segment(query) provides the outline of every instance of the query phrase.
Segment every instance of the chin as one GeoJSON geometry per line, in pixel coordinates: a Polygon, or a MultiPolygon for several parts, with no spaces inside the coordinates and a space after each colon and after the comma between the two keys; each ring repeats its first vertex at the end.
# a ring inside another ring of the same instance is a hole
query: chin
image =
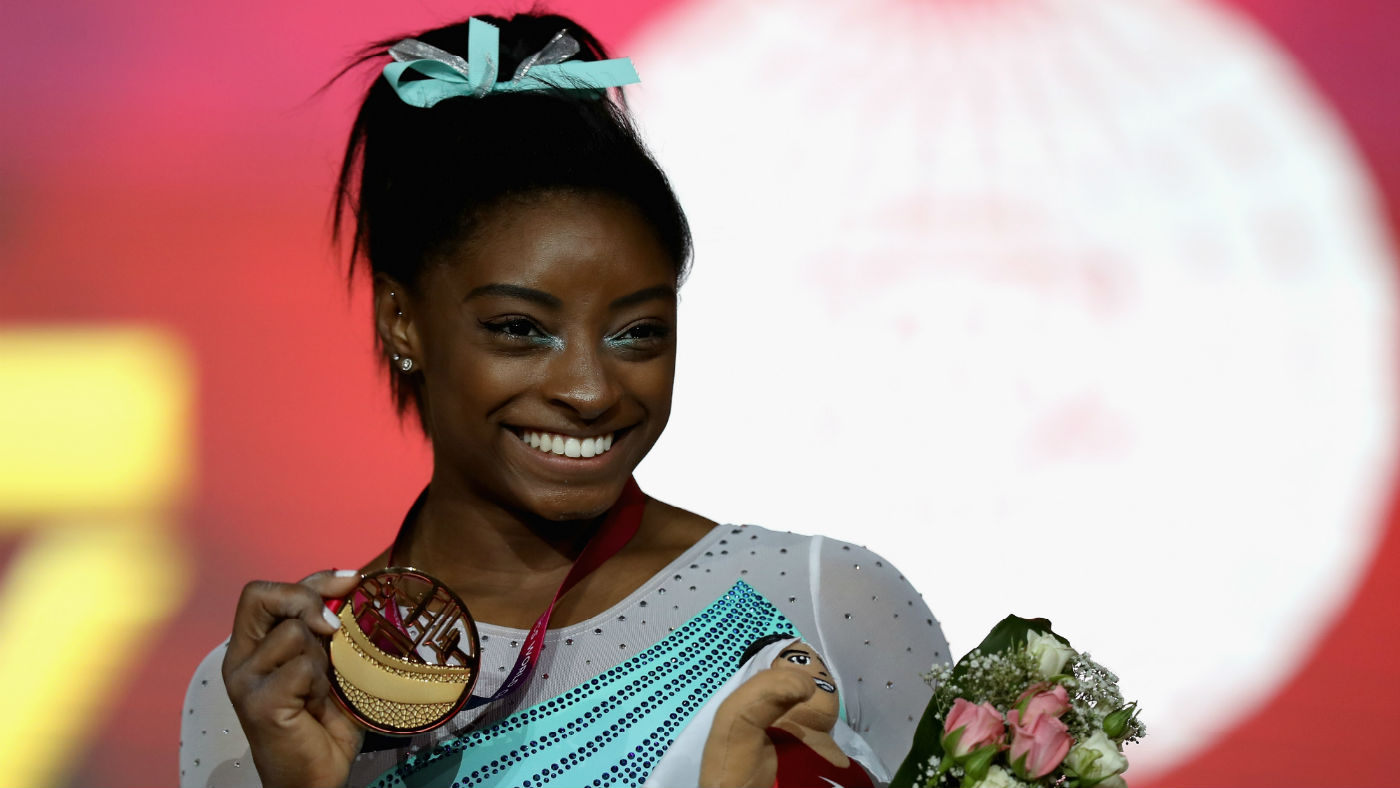
{"type": "Polygon", "coordinates": [[[564,522],[593,519],[604,515],[619,498],[625,485],[626,478],[618,482],[580,487],[563,486],[541,491],[539,495],[526,497],[528,508],[537,516],[550,522],[564,522]]]}

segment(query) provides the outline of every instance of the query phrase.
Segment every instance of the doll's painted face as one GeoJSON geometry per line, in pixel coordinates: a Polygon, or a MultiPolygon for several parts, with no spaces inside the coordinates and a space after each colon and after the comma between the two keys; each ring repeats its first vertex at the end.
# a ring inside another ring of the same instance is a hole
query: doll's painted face
{"type": "Polygon", "coordinates": [[[809,644],[798,641],[785,649],[770,663],[773,669],[799,671],[811,677],[818,689],[809,700],[793,708],[784,717],[814,730],[830,730],[835,724],[839,711],[839,693],[823,659],[809,644]]]}

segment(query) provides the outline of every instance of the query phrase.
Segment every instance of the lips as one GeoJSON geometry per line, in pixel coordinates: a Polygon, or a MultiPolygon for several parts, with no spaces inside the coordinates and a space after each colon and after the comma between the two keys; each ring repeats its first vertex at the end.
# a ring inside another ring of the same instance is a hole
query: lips
{"type": "Polygon", "coordinates": [[[814,678],[813,680],[817,687],[823,691],[829,693],[836,693],[836,688],[831,683],[819,678],[814,678]]]}

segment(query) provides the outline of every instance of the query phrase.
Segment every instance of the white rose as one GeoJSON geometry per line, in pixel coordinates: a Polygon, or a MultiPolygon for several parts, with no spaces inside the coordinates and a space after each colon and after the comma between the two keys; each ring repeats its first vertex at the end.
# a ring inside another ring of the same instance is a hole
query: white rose
{"type": "Polygon", "coordinates": [[[1062,767],[1068,774],[1079,777],[1081,781],[1095,784],[1108,779],[1126,770],[1129,764],[1116,745],[1102,730],[1094,732],[1091,736],[1073,746],[1065,758],[1062,767]]]}
{"type": "Polygon", "coordinates": [[[1028,644],[1027,651],[1038,663],[1038,671],[1042,678],[1048,679],[1062,672],[1066,663],[1072,658],[1077,656],[1075,651],[1051,634],[1031,631],[1027,633],[1028,644]]]}
{"type": "Polygon", "coordinates": [[[983,779],[965,788],[1017,788],[1022,785],[1007,770],[994,765],[989,767],[987,772],[983,779]]]}

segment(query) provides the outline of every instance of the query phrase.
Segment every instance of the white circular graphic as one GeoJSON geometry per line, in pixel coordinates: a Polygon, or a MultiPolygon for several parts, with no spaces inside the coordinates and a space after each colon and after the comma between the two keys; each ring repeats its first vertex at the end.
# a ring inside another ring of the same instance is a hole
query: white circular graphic
{"type": "Polygon", "coordinates": [[[1051,618],[1060,632],[1122,674],[1125,694],[1141,701],[1151,736],[1128,752],[1138,776],[1169,765],[1236,720],[1286,678],[1349,594],[1374,541],[1394,447],[1392,272],[1373,193],[1338,124],[1273,44],[1220,8],[1178,0],[763,2],[695,0],[647,28],[628,47],[645,80],[634,101],[645,130],[689,211],[697,237],[696,268],[684,292],[676,417],[641,476],[649,492],[679,502],[705,502],[707,516],[842,537],[885,553],[920,587],[960,655],[1007,613],[1051,618]]]}

